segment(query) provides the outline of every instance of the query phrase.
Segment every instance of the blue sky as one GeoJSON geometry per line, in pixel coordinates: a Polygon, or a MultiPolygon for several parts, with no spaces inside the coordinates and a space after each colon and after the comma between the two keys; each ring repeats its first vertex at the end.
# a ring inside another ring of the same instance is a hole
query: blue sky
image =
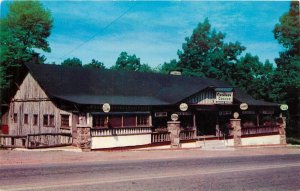
{"type": "MultiPolygon", "coordinates": [[[[142,63],[147,63],[152,66],[156,66],[172,59],[177,58],[177,50],[181,48],[184,38],[191,35],[194,28],[207,17],[211,23],[212,27],[219,31],[226,33],[226,37],[225,41],[232,42],[238,41],[247,48],[245,52],[249,52],[254,55],[258,55],[261,61],[268,59],[273,62],[282,48],[273,37],[272,31],[280,16],[289,10],[289,2],[269,1],[190,1],[160,1],[152,2],[126,1],[126,2],[114,1],[42,1],[44,5],[51,11],[54,19],[54,26],[49,40],[52,52],[43,54],[47,57],[47,62],[53,62],[60,63],[65,59],[71,57],[77,57],[81,59],[83,63],[87,63],[94,59],[104,62],[106,66],[110,66],[114,64],[117,58],[122,51],[126,51],[130,54],[135,54],[140,57],[142,63]],[[132,7],[127,13],[117,20],[116,19],[130,8],[132,7]]],[[[2,6],[2,11],[6,9],[2,6]]]]}

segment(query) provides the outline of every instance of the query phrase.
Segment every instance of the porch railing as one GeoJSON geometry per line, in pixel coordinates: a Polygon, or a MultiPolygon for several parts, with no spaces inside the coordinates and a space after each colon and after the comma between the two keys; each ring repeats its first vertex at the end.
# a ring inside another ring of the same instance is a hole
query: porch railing
{"type": "Polygon", "coordinates": [[[36,148],[47,148],[51,147],[64,146],[71,145],[72,143],[72,138],[71,134],[65,133],[42,133],[38,134],[31,134],[19,136],[20,135],[0,135],[0,147],[7,148],[27,148],[31,149],[36,148]]]}
{"type": "Polygon", "coordinates": [[[72,138],[71,134],[65,133],[44,133],[40,134],[28,134],[27,137],[27,148],[42,148],[51,147],[64,146],[71,145],[72,143],[72,138]]]}
{"type": "MultiPolygon", "coordinates": [[[[241,128],[241,132],[242,136],[253,135],[271,134],[275,133],[279,133],[279,126],[274,125],[272,126],[263,126],[247,127],[243,127],[241,128]]],[[[235,129],[231,128],[229,130],[229,135],[232,136],[234,135],[234,130],[235,129]]]]}
{"type": "Polygon", "coordinates": [[[195,133],[195,130],[182,130],[180,133],[180,140],[191,140],[195,139],[195,135],[194,137],[195,133]]]}
{"type": "MultiPolygon", "coordinates": [[[[151,137],[152,143],[158,143],[169,142],[170,140],[170,132],[153,132],[151,137]]],[[[191,140],[195,139],[195,131],[193,130],[182,130],[179,135],[180,137],[181,142],[183,140],[191,140]]]]}
{"type": "Polygon", "coordinates": [[[266,134],[275,133],[279,133],[279,126],[257,126],[255,127],[249,127],[243,128],[243,126],[241,130],[242,132],[242,136],[245,135],[257,135],[266,134]]]}
{"type": "Polygon", "coordinates": [[[0,135],[0,147],[7,148],[25,148],[26,146],[26,144],[27,136],[13,135],[0,135]]]}
{"type": "Polygon", "coordinates": [[[103,136],[108,136],[125,135],[129,135],[144,134],[148,134],[152,132],[152,127],[125,127],[123,128],[92,128],[91,131],[91,135],[92,137],[103,136]]]}
{"type": "Polygon", "coordinates": [[[153,132],[151,135],[151,143],[160,143],[169,142],[170,140],[170,132],[153,132]]]}

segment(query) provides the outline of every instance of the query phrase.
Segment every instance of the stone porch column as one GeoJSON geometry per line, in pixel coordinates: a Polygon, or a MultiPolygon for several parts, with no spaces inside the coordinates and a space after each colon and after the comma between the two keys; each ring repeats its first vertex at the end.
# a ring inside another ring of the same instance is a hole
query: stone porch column
{"type": "Polygon", "coordinates": [[[277,125],[279,126],[280,144],[286,144],[286,129],[285,131],[286,127],[286,117],[279,117],[278,119],[277,117],[276,124],[277,125]]]}
{"type": "Polygon", "coordinates": [[[91,136],[90,129],[92,128],[86,125],[77,125],[77,147],[81,148],[84,151],[90,151],[91,149],[91,136]]]}
{"type": "Polygon", "coordinates": [[[237,146],[241,146],[241,119],[230,119],[230,124],[233,129],[233,134],[234,144],[235,148],[237,146]]]}
{"type": "Polygon", "coordinates": [[[168,121],[167,123],[168,127],[167,127],[169,132],[170,132],[171,148],[179,148],[180,146],[180,136],[179,138],[180,130],[180,121],[168,121]]]}

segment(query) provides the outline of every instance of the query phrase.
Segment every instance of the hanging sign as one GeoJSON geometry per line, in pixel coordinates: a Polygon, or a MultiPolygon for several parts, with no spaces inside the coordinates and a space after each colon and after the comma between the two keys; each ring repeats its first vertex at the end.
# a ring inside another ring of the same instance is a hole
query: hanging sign
{"type": "Polygon", "coordinates": [[[172,114],[171,117],[172,122],[173,121],[177,121],[179,117],[178,114],[172,114]]]}
{"type": "Polygon", "coordinates": [[[103,112],[108,113],[110,110],[110,104],[106,103],[104,103],[102,107],[103,112]]]}
{"type": "Polygon", "coordinates": [[[288,110],[288,105],[286,104],[282,104],[280,107],[280,109],[284,111],[284,110],[288,110]]]}
{"type": "Polygon", "coordinates": [[[243,111],[248,109],[248,104],[246,103],[241,103],[240,105],[240,109],[243,110],[243,111]]]}
{"type": "Polygon", "coordinates": [[[186,103],[182,103],[179,105],[179,109],[182,111],[187,111],[188,109],[188,105],[186,103]]]}
{"type": "Polygon", "coordinates": [[[233,92],[216,92],[216,103],[232,103],[233,101],[233,92]]]}
{"type": "Polygon", "coordinates": [[[167,112],[155,112],[154,116],[155,114],[155,117],[167,117],[167,112]]]}

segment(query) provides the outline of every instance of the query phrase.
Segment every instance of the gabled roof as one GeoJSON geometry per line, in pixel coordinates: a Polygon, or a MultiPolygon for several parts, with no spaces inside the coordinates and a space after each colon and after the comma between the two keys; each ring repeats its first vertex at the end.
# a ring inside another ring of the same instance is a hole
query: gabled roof
{"type": "MultiPolygon", "coordinates": [[[[231,87],[229,84],[215,79],[183,76],[167,75],[153,73],[149,73],[93,69],[78,67],[69,67],[58,65],[50,65],[46,64],[42,65],[34,64],[25,64],[33,77],[43,89],[49,97],[63,100],[79,104],[98,104],[109,103],[113,105],[166,105],[175,104],[192,95],[208,87],[225,88],[231,87]]],[[[250,104],[250,102],[254,104],[261,103],[246,94],[241,93],[235,96],[236,99],[250,104]]]]}

